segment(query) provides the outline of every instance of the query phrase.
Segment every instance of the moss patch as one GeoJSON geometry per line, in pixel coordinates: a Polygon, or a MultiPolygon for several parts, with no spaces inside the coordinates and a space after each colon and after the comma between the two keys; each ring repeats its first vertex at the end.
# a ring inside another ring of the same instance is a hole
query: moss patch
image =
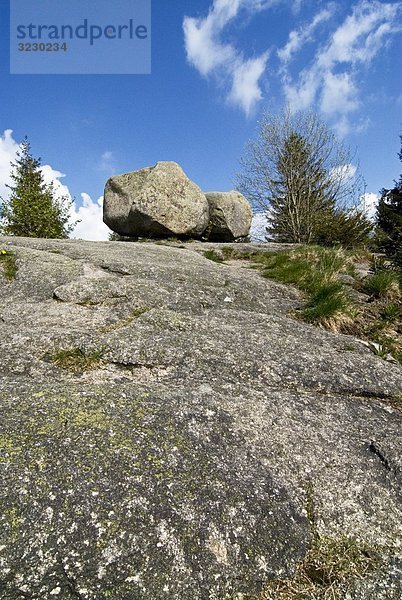
{"type": "Polygon", "coordinates": [[[101,333],[108,333],[128,326],[139,317],[150,310],[149,308],[144,306],[140,306],[133,309],[129,315],[125,318],[115,322],[101,329],[101,333]]]}

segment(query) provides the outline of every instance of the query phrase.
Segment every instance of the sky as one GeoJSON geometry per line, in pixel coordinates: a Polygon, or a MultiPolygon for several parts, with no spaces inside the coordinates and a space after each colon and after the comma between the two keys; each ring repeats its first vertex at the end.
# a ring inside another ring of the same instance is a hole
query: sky
{"type": "MultiPolygon", "coordinates": [[[[98,75],[10,75],[10,3],[20,0],[0,0],[0,196],[6,196],[11,164],[23,136],[28,136],[34,157],[41,157],[45,181],[55,181],[59,191],[74,198],[74,215],[81,220],[72,236],[87,239],[107,239],[109,231],[102,222],[102,196],[105,183],[110,176],[152,165],[161,159],[179,162],[187,175],[205,191],[224,191],[232,189],[246,143],[253,138],[264,111],[277,113],[288,103],[292,109],[313,109],[356,154],[366,185],[367,200],[372,204],[382,187],[391,187],[402,171],[398,156],[402,131],[402,3],[367,0],[331,2],[314,0],[152,0],[152,66],[150,74],[98,75]]],[[[114,0],[113,7],[118,16],[119,4],[131,0],[114,0]]],[[[53,0],[66,10],[70,0],[53,0]]],[[[42,0],[30,0],[40,13],[42,0]]],[[[92,8],[97,0],[81,0],[92,8]]]]}

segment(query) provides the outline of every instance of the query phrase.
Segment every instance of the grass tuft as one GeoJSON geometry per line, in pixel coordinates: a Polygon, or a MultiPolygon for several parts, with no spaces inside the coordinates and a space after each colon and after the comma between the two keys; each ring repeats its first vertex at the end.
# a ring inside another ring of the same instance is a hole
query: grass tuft
{"type": "Polygon", "coordinates": [[[351,254],[339,248],[332,249],[310,246],[305,247],[301,246],[294,250],[258,257],[254,260],[260,267],[264,276],[271,279],[296,286],[307,294],[307,304],[301,314],[305,321],[321,325],[334,331],[339,331],[346,328],[351,322],[351,303],[343,285],[336,278],[339,273],[350,270],[351,264],[351,254]]]}
{"type": "Polygon", "coordinates": [[[312,246],[300,246],[284,252],[249,257],[265,277],[288,284],[294,285],[304,292],[306,301],[305,307],[299,313],[303,320],[331,330],[356,335],[375,343],[371,346],[375,353],[385,359],[402,362],[402,293],[398,272],[390,270],[375,257],[375,272],[361,282],[357,281],[354,286],[359,292],[365,292],[366,302],[358,299],[353,300],[349,285],[342,282],[339,275],[352,274],[357,278],[355,264],[361,261],[367,262],[367,253],[353,252],[340,248],[327,248],[312,246]]]}
{"type": "Polygon", "coordinates": [[[316,537],[304,560],[299,563],[294,576],[283,580],[277,580],[269,583],[257,600],[343,600],[353,593],[356,581],[365,578],[379,568],[381,561],[378,551],[349,537],[343,536],[338,538],[316,537]]]}
{"type": "Polygon", "coordinates": [[[397,273],[389,270],[383,270],[375,273],[367,278],[364,283],[364,291],[372,295],[373,297],[391,300],[399,299],[402,296],[397,273]]]}
{"type": "Polygon", "coordinates": [[[6,249],[0,249],[0,263],[2,267],[4,275],[7,280],[11,281],[15,279],[17,274],[18,269],[16,259],[14,252],[5,250],[6,249]]]}
{"type": "Polygon", "coordinates": [[[398,321],[402,318],[402,305],[394,303],[390,303],[385,305],[380,314],[382,320],[388,323],[394,323],[398,321]]]}
{"type": "Polygon", "coordinates": [[[205,258],[217,263],[222,263],[224,262],[224,258],[218,253],[215,250],[212,249],[204,251],[204,254],[205,258]]]}
{"type": "Polygon", "coordinates": [[[70,349],[61,349],[52,355],[46,357],[57,366],[61,368],[72,372],[76,374],[97,369],[101,366],[104,350],[99,350],[86,354],[79,348],[74,348],[70,349]]]}
{"type": "Polygon", "coordinates": [[[322,325],[334,331],[345,330],[347,325],[352,322],[351,315],[351,304],[342,284],[338,282],[323,282],[316,287],[316,291],[312,293],[308,302],[302,313],[304,319],[308,322],[322,325]]]}

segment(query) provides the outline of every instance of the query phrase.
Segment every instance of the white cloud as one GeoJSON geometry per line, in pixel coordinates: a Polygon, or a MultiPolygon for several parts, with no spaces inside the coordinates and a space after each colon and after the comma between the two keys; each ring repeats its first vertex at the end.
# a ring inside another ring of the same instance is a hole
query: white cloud
{"type": "Polygon", "coordinates": [[[40,169],[42,173],[44,182],[47,184],[53,184],[56,198],[61,198],[65,196],[72,198],[68,187],[59,180],[66,175],[54,169],[49,165],[43,165],[40,169]]]}
{"type": "Polygon", "coordinates": [[[346,114],[355,110],[359,107],[358,94],[358,90],[351,74],[346,72],[335,74],[329,71],[325,75],[323,83],[321,99],[321,109],[323,113],[330,116],[337,113],[346,114]]]}
{"type": "Polygon", "coordinates": [[[12,138],[13,130],[7,129],[0,138],[0,197],[6,199],[9,195],[9,191],[5,184],[11,185],[12,181],[10,177],[11,169],[10,163],[15,161],[17,150],[18,152],[19,147],[18,143],[12,138]]]}
{"type": "Polygon", "coordinates": [[[103,222],[103,195],[97,201],[93,201],[91,197],[86,193],[82,193],[81,196],[83,202],[82,206],[78,207],[75,205],[74,209],[73,220],[80,220],[71,235],[72,238],[78,238],[87,240],[98,241],[107,240],[111,231],[103,222]]]}
{"type": "Polygon", "coordinates": [[[251,226],[250,231],[250,240],[253,242],[266,242],[267,233],[266,229],[268,225],[267,217],[267,213],[256,213],[253,217],[251,226]]]}
{"type": "Polygon", "coordinates": [[[208,16],[204,18],[185,17],[183,23],[185,45],[188,62],[196,68],[202,76],[207,77],[213,75],[217,79],[219,84],[229,89],[228,94],[228,100],[233,104],[240,107],[248,116],[262,97],[260,81],[265,71],[268,58],[268,51],[252,59],[245,58],[242,52],[233,45],[222,40],[224,30],[239,14],[242,9],[250,14],[255,14],[266,9],[274,4],[276,0],[213,0],[208,16]]]}
{"type": "Polygon", "coordinates": [[[380,197],[378,194],[371,192],[362,195],[360,200],[360,204],[359,208],[364,211],[370,220],[375,221],[377,208],[380,197]]]}
{"type": "Polygon", "coordinates": [[[240,62],[233,71],[233,82],[231,91],[228,98],[231,103],[242,107],[247,115],[251,112],[255,104],[262,99],[262,92],[259,85],[259,81],[265,70],[268,59],[268,52],[255,59],[251,59],[247,61],[240,62]]]}
{"type": "Polygon", "coordinates": [[[101,156],[98,168],[100,171],[108,173],[110,175],[112,175],[116,173],[115,161],[115,158],[112,151],[105,151],[101,156]]]}
{"type": "Polygon", "coordinates": [[[339,182],[343,182],[345,183],[352,180],[356,177],[358,171],[357,166],[350,163],[351,164],[346,164],[338,166],[332,169],[329,174],[331,178],[335,181],[339,182]]]}
{"type": "MultiPolygon", "coordinates": [[[[82,206],[78,206],[76,202],[73,203],[71,214],[71,221],[74,222],[80,219],[71,236],[89,240],[107,240],[110,232],[109,228],[103,223],[102,216],[102,210],[103,198],[99,198],[95,203],[88,194],[82,193],[81,195],[83,202],[82,206]]],[[[12,182],[10,177],[11,169],[11,162],[15,161],[17,152],[20,146],[13,138],[13,130],[7,129],[0,138],[0,195],[6,200],[9,196],[9,189],[5,186],[12,182]]],[[[56,198],[60,198],[66,196],[71,199],[72,197],[68,187],[59,180],[66,176],[49,165],[43,165],[41,168],[45,184],[53,183],[56,198]]]]}
{"type": "Polygon", "coordinates": [[[335,7],[332,3],[326,8],[320,11],[313,19],[310,24],[304,26],[297,30],[294,30],[290,32],[288,41],[284,47],[278,50],[278,56],[281,62],[288,63],[292,60],[293,56],[307,43],[313,40],[313,34],[319,25],[329,20],[333,16],[335,7]]]}
{"type": "Polygon", "coordinates": [[[393,4],[380,2],[376,0],[361,0],[353,8],[351,13],[336,30],[325,45],[319,48],[311,65],[300,72],[297,81],[292,80],[287,68],[287,64],[294,53],[308,37],[301,33],[294,32],[287,45],[278,53],[283,62],[283,89],[288,102],[293,105],[303,109],[317,103],[324,115],[338,120],[337,126],[340,133],[346,134],[350,130],[349,115],[357,110],[360,105],[358,81],[359,68],[370,63],[389,40],[390,36],[401,30],[397,22],[397,18],[402,6],[400,2],[393,4]]]}

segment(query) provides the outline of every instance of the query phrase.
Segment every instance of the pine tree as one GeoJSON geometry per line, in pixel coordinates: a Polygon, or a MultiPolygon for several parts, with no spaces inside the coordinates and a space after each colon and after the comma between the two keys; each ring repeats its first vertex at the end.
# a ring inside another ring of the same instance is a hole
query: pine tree
{"type": "MultiPolygon", "coordinates": [[[[380,248],[391,258],[394,260],[397,265],[402,266],[402,173],[398,182],[395,182],[395,187],[392,189],[383,189],[377,209],[377,230],[380,248]]],[[[402,147],[399,157],[402,162],[402,147]]]]}
{"type": "Polygon", "coordinates": [[[272,187],[273,193],[270,198],[269,226],[267,230],[277,242],[284,242],[309,243],[314,240],[318,220],[322,211],[331,211],[334,207],[334,202],[330,195],[326,172],[315,157],[306,139],[296,131],[291,131],[284,143],[277,162],[277,168],[280,178],[276,183],[276,189],[272,187]]]}
{"type": "Polygon", "coordinates": [[[34,158],[31,153],[29,140],[25,138],[21,144],[15,163],[11,163],[12,169],[11,178],[14,184],[6,186],[10,189],[10,195],[7,200],[1,199],[0,213],[2,234],[20,236],[50,238],[67,238],[75,226],[70,220],[70,211],[73,201],[68,197],[57,198],[52,184],[45,184],[42,173],[40,169],[41,163],[40,159],[34,158]]]}

